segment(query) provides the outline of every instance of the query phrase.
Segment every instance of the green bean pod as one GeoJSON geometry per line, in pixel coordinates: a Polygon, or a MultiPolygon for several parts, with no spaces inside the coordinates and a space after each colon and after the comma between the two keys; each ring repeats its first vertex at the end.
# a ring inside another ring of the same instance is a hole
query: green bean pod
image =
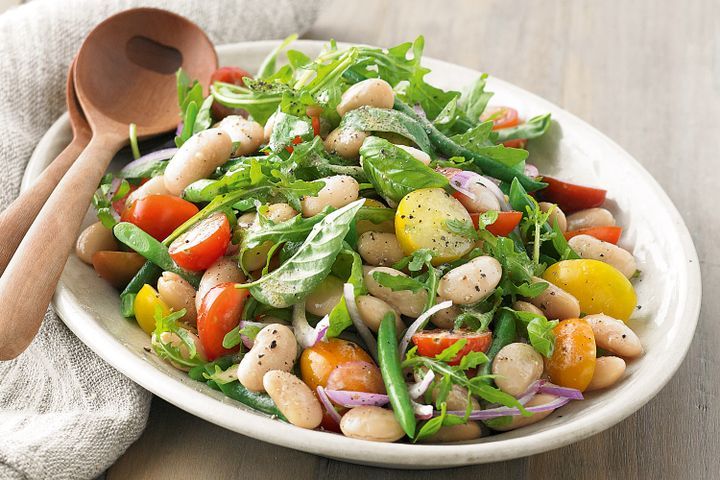
{"type": "Polygon", "coordinates": [[[507,345],[514,342],[517,336],[515,318],[511,311],[501,310],[498,315],[493,333],[493,340],[490,347],[486,353],[488,360],[478,371],[477,375],[487,375],[491,373],[492,362],[494,358],[501,349],[507,345]]]}
{"type": "Polygon", "coordinates": [[[378,362],[392,408],[395,416],[409,438],[414,438],[416,427],[416,419],[407,387],[402,372],[397,343],[395,320],[393,314],[387,314],[382,320],[378,332],[378,362]]]}
{"type": "Polygon", "coordinates": [[[134,310],[133,308],[135,296],[145,284],[149,284],[154,285],[164,270],[148,260],[140,269],[120,294],[121,304],[121,312],[124,317],[129,318],[134,316],[134,310]]]}

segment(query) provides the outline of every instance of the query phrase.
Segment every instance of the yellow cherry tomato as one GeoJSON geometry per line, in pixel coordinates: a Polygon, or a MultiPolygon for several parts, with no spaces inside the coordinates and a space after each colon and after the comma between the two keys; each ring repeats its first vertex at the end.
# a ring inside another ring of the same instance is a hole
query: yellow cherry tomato
{"type": "Polygon", "coordinates": [[[586,321],[581,319],[568,319],[560,322],[553,330],[555,337],[555,342],[553,354],[547,361],[546,368],[550,381],[564,387],[575,388],[581,391],[585,390],[593,377],[596,360],[596,345],[592,329],[586,321]]]}
{"type": "Polygon", "coordinates": [[[608,264],[595,260],[584,259],[566,260],[552,265],[544,272],[543,278],[574,296],[579,301],[581,313],[590,314],[603,313],[612,317],[625,321],[631,316],[637,304],[637,297],[633,287],[629,280],[615,268],[608,264]]]}
{"type": "Polygon", "coordinates": [[[437,265],[458,259],[470,251],[474,245],[474,241],[468,238],[453,232],[447,227],[447,221],[454,220],[465,223],[472,227],[472,220],[468,212],[459,201],[440,188],[427,188],[413,191],[405,196],[398,206],[395,216],[395,232],[401,247],[407,256],[417,250],[425,248],[432,250],[435,254],[432,264],[437,265]]]}
{"type": "Polygon", "coordinates": [[[160,299],[157,291],[150,284],[145,284],[138,293],[134,301],[134,312],[137,323],[146,333],[151,334],[155,329],[156,324],[155,317],[156,308],[159,307],[164,317],[170,313],[170,309],[166,303],[160,299]]]}

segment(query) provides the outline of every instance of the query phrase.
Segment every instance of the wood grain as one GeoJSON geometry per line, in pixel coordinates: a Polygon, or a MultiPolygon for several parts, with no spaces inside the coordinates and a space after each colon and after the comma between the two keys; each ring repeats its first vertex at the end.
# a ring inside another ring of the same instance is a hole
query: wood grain
{"type": "Polygon", "coordinates": [[[620,424],[589,439],[558,450],[515,461],[432,472],[404,472],[361,467],[312,456],[249,439],[197,419],[155,398],[147,433],[107,472],[110,479],[145,478],[276,478],[409,479],[548,478],[603,479],[607,478],[686,479],[718,478],[720,474],[720,413],[718,406],[720,383],[714,375],[720,362],[720,296],[716,295],[720,278],[720,261],[713,256],[720,233],[720,189],[715,135],[720,131],[720,1],[706,0],[679,3],[668,0],[579,0],[545,1],[496,0],[476,1],[399,1],[362,0],[331,3],[307,37],[361,42],[389,46],[422,34],[426,37],[426,54],[488,72],[538,94],[585,119],[627,149],[655,176],[680,210],[694,238],[701,262],[705,290],[699,327],[688,356],[674,379],[644,408],[620,424]]]}

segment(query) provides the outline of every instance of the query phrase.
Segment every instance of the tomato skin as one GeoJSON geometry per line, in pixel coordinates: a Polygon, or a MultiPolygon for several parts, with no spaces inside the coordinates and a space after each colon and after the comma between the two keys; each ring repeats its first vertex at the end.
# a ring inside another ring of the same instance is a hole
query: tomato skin
{"type": "MultiPolygon", "coordinates": [[[[112,207],[118,214],[122,214],[126,207],[126,200],[129,195],[133,192],[139,188],[139,186],[131,184],[129,190],[126,195],[119,199],[112,202],[112,207]]],[[[145,183],[144,181],[141,183],[145,183]]]]}
{"type": "Polygon", "coordinates": [[[484,122],[489,120],[493,120],[493,130],[498,130],[513,127],[519,124],[519,116],[517,110],[513,108],[504,106],[498,106],[496,107],[488,107],[480,117],[480,121],[484,122]]]}
{"type": "Polygon", "coordinates": [[[181,267],[193,271],[206,270],[225,253],[231,238],[231,230],[229,222],[224,213],[218,212],[203,220],[194,226],[190,230],[173,241],[169,248],[170,257],[181,267]]]}
{"type": "Polygon", "coordinates": [[[207,355],[208,360],[211,361],[221,356],[234,353],[240,349],[239,345],[231,349],[225,349],[222,345],[225,335],[239,324],[245,302],[249,294],[249,290],[236,288],[236,284],[232,282],[226,282],[218,285],[209,290],[204,296],[198,311],[197,327],[199,337],[207,355]]]}
{"type": "Polygon", "coordinates": [[[252,78],[251,74],[242,68],[233,66],[225,66],[217,69],[211,76],[210,83],[219,82],[227,83],[240,86],[244,86],[244,77],[252,78]]]}
{"type": "Polygon", "coordinates": [[[162,315],[167,316],[170,312],[170,308],[164,301],[160,299],[158,292],[149,284],[145,284],[136,295],[133,306],[134,315],[139,326],[149,335],[156,329],[155,312],[159,306],[162,315]]]}
{"type": "Polygon", "coordinates": [[[134,201],[122,214],[120,219],[125,222],[129,222],[137,226],[157,240],[162,241],[167,237],[178,227],[200,211],[195,205],[178,197],[167,195],[151,195],[134,201]]]}
{"type": "MultiPolygon", "coordinates": [[[[486,229],[487,230],[494,235],[499,236],[508,236],[520,222],[522,218],[522,212],[512,211],[509,212],[498,212],[498,218],[494,223],[487,226],[486,229]]],[[[479,221],[480,213],[470,213],[474,225],[476,229],[479,227],[479,221]]]]}
{"type": "Polygon", "coordinates": [[[502,145],[508,148],[526,149],[528,139],[519,138],[517,139],[513,139],[502,142],[502,145]]]}
{"type": "Polygon", "coordinates": [[[421,331],[412,336],[412,342],[417,346],[419,355],[430,357],[434,357],[463,338],[467,340],[467,342],[457,355],[447,364],[452,365],[458,365],[463,357],[471,352],[486,352],[490,346],[492,339],[492,333],[488,331],[478,333],[467,330],[460,330],[450,331],[441,329],[421,331]]]}
{"type": "Polygon", "coordinates": [[[370,393],[385,393],[386,390],[380,369],[374,364],[362,361],[352,361],[339,364],[332,372],[328,378],[326,388],[333,390],[342,390],[363,392],[370,393]]]}
{"type": "Polygon", "coordinates": [[[555,203],[566,213],[570,213],[581,210],[600,206],[605,202],[607,190],[583,186],[561,181],[551,177],[543,177],[542,181],[549,185],[538,193],[538,197],[543,201],[555,203]]]}
{"type": "Polygon", "coordinates": [[[300,370],[302,380],[314,391],[320,386],[326,387],[329,378],[334,369],[340,365],[347,362],[361,361],[374,364],[372,358],[360,347],[356,344],[348,341],[336,338],[332,338],[325,341],[319,342],[313,346],[305,349],[300,358],[300,370]]]}
{"type": "Polygon", "coordinates": [[[606,242],[614,244],[618,242],[622,232],[622,227],[616,226],[605,226],[601,227],[593,227],[571,231],[564,232],[564,237],[568,240],[577,235],[589,235],[606,242]]]}
{"type": "Polygon", "coordinates": [[[551,382],[564,387],[575,388],[581,391],[585,391],[591,380],[594,372],[596,360],[596,345],[592,329],[586,321],[581,319],[569,319],[561,321],[554,329],[555,341],[553,355],[547,360],[546,367],[551,382]]]}
{"type": "Polygon", "coordinates": [[[546,280],[561,288],[575,297],[580,305],[580,311],[586,314],[593,314],[602,313],[623,321],[627,321],[634,311],[637,304],[637,296],[631,283],[620,271],[606,263],[591,259],[562,260],[547,268],[541,277],[546,280]]]}

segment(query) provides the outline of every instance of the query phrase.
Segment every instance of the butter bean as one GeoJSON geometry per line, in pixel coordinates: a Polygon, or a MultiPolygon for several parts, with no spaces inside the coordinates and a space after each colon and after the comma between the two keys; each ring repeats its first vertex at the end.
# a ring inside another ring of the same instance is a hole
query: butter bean
{"type": "Polygon", "coordinates": [[[494,381],[499,389],[513,396],[518,397],[528,390],[531,384],[540,379],[544,368],[543,358],[532,346],[524,343],[511,343],[502,348],[497,354],[492,364],[492,373],[497,376],[494,381]]]}
{"type": "Polygon", "coordinates": [[[637,272],[637,264],[632,254],[620,247],[608,242],[602,241],[592,236],[583,234],[575,236],[568,241],[569,246],[581,257],[600,261],[608,264],[614,267],[629,279],[637,272]]]}
{"type": "Polygon", "coordinates": [[[365,440],[381,442],[393,442],[400,439],[405,435],[403,429],[396,419],[392,411],[376,406],[361,406],[350,409],[342,418],[340,424],[340,428],[343,434],[348,437],[365,440]]]}
{"type": "Polygon", "coordinates": [[[370,294],[385,301],[402,314],[414,318],[420,316],[424,309],[427,297],[427,292],[423,290],[415,292],[408,290],[393,291],[389,288],[380,285],[371,275],[375,272],[380,272],[396,276],[408,276],[402,272],[388,267],[372,267],[364,266],[364,280],[367,288],[370,294]]]}
{"type": "Polygon", "coordinates": [[[341,100],[337,107],[337,111],[340,116],[344,116],[347,112],[363,106],[368,106],[389,109],[393,108],[395,94],[391,86],[387,81],[376,78],[371,78],[357,83],[348,88],[342,95],[341,100]]]}
{"type": "Polygon", "coordinates": [[[278,324],[270,324],[262,328],[256,337],[252,349],[245,354],[238,367],[238,381],[249,390],[257,392],[264,391],[263,376],[271,370],[281,370],[289,373],[297,356],[297,341],[291,329],[284,325],[278,324]]]}
{"type": "Polygon", "coordinates": [[[633,358],[642,355],[643,348],[639,338],[630,328],[621,321],[603,314],[592,314],[583,318],[592,328],[597,346],[614,354],[626,358],[633,358]]]}
{"type": "Polygon", "coordinates": [[[615,225],[615,220],[611,212],[603,208],[591,208],[576,212],[568,216],[567,217],[567,229],[570,231],[594,227],[607,226],[611,226],[615,225]]]}
{"type": "Polygon", "coordinates": [[[96,222],[82,231],[77,240],[76,245],[76,255],[85,263],[92,264],[92,256],[99,251],[114,251],[118,250],[118,244],[111,230],[103,226],[101,222],[96,222]]]}
{"type": "Polygon", "coordinates": [[[442,277],[438,286],[438,294],[458,305],[468,305],[477,303],[491,294],[498,284],[502,276],[502,268],[500,264],[495,258],[488,256],[480,256],[465,264],[451,270],[442,277]]]}
{"type": "Polygon", "coordinates": [[[216,128],[212,128],[200,132],[194,135],[184,143],[168,163],[163,176],[166,189],[172,195],[180,196],[185,188],[193,182],[207,177],[214,172],[217,167],[225,163],[229,158],[232,152],[232,141],[230,136],[223,130],[216,128]]]}
{"type": "Polygon", "coordinates": [[[528,301],[539,308],[548,319],[560,319],[577,318],[580,314],[580,308],[578,300],[573,296],[564,290],[547,281],[537,277],[533,277],[533,283],[543,282],[548,284],[548,287],[539,295],[528,301]]]}
{"type": "Polygon", "coordinates": [[[390,266],[398,262],[404,257],[404,253],[395,235],[396,234],[371,231],[361,234],[358,240],[358,252],[366,263],[375,266],[390,266]]]}
{"type": "Polygon", "coordinates": [[[590,391],[604,389],[616,383],[624,374],[626,367],[625,361],[621,358],[613,356],[605,356],[596,358],[595,369],[591,381],[585,391],[590,391]]]}
{"type": "Polygon", "coordinates": [[[319,426],[322,421],[323,415],[322,406],[308,386],[296,376],[286,371],[280,370],[272,370],[263,375],[263,385],[265,390],[288,421],[294,425],[302,428],[313,429],[319,426]]]}
{"type": "Polygon", "coordinates": [[[358,199],[359,195],[359,183],[353,178],[346,175],[339,175],[320,179],[325,183],[324,187],[320,189],[317,196],[306,196],[301,200],[303,217],[310,217],[319,213],[329,205],[337,209],[347,205],[358,199]]]}

